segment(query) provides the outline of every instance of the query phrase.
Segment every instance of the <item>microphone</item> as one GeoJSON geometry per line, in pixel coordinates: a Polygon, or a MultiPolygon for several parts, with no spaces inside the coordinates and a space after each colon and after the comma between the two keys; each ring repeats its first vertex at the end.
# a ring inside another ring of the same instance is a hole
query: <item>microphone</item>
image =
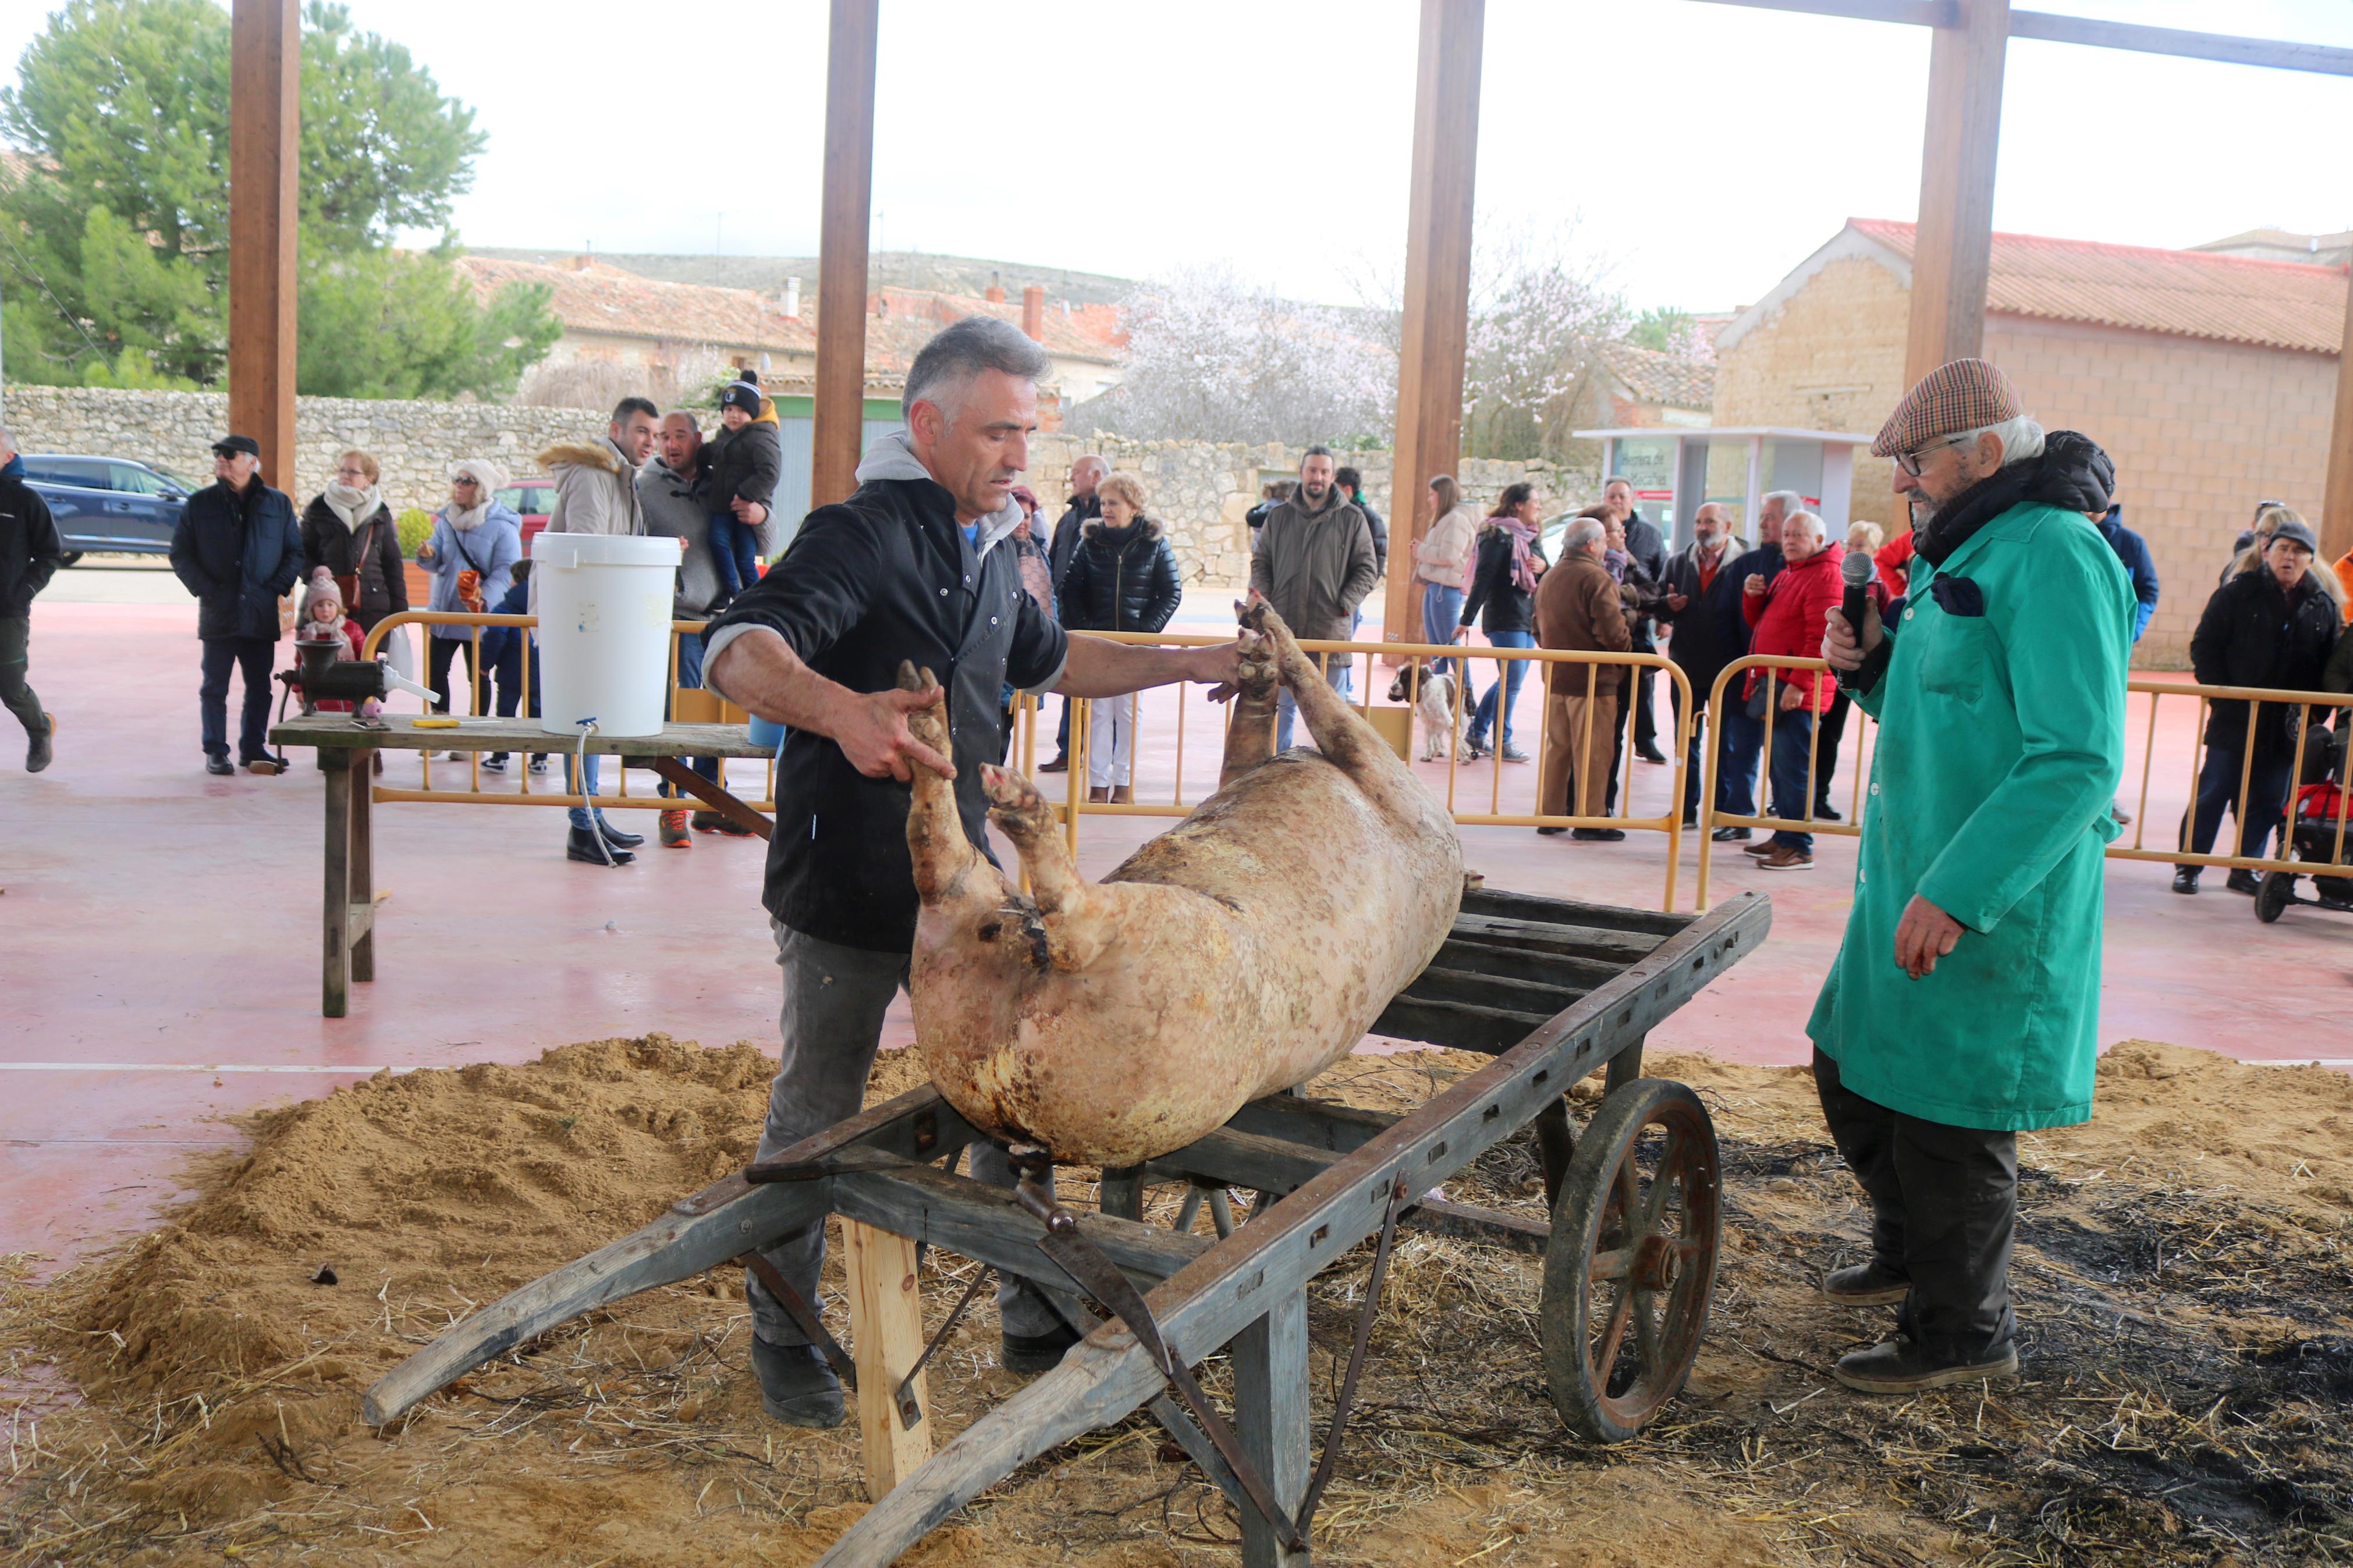
{"type": "Polygon", "coordinates": [[[1844,587],[1841,612],[1852,629],[1859,644],[1862,637],[1868,602],[1867,586],[1877,579],[1878,574],[1875,563],[1870,554],[1860,551],[1850,551],[1845,554],[1841,567],[1844,587]]]}

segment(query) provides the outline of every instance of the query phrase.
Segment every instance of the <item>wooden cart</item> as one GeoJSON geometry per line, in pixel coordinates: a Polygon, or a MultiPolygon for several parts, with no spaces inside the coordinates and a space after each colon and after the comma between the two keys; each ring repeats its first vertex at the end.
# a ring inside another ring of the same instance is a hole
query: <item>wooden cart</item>
{"type": "Polygon", "coordinates": [[[653,1224],[538,1280],[459,1323],[382,1378],[367,1394],[366,1419],[386,1424],[466,1372],[584,1312],[742,1257],[831,1213],[842,1215],[859,1408],[872,1507],[820,1561],[836,1568],[886,1565],[976,1495],[1044,1452],[1146,1406],[1237,1504],[1250,1568],[1307,1562],[1307,1527],[1339,1442],[1396,1228],[1485,1236],[1545,1254],[1542,1339],[1554,1402],[1571,1428],[1596,1442],[1630,1436],[1680,1388],[1696,1354],[1715,1267],[1721,1206],[1715,1141],[1705,1110],[1684,1085],[1640,1077],[1644,1034],[1762,941],[1771,921],[1767,900],[1744,893],[1697,917],[1482,891],[1470,894],[1439,957],[1385,1012],[1375,1032],[1486,1053],[1496,1059],[1402,1118],[1287,1094],[1251,1102],[1218,1131],[1143,1167],[1103,1172],[1099,1213],[1065,1210],[1031,1182],[1018,1194],[954,1173],[960,1152],[980,1136],[930,1087],[898,1096],[681,1202],[653,1224]],[[1034,1281],[1072,1323],[1092,1329],[1062,1362],[929,1457],[915,1247],[932,1245],[1034,1281]],[[1376,1274],[1319,1474],[1312,1480],[1306,1284],[1316,1273],[1377,1235],[1376,1274]],[[1522,1219],[1426,1198],[1439,1184],[1533,1123],[1554,1200],[1550,1231],[1522,1219]],[[1231,1422],[1201,1397],[1189,1368],[1229,1346],[1236,1390],[1231,1422]],[[1189,1185],[1178,1229],[1142,1224],[1144,1190],[1159,1182],[1189,1185]],[[1581,1136],[1572,1137],[1565,1091],[1599,1068],[1609,1089],[1581,1136]],[[1229,1224],[1229,1188],[1260,1193],[1245,1224],[1229,1224]],[[1203,1201],[1219,1221],[1216,1241],[1189,1233],[1203,1201]]]}

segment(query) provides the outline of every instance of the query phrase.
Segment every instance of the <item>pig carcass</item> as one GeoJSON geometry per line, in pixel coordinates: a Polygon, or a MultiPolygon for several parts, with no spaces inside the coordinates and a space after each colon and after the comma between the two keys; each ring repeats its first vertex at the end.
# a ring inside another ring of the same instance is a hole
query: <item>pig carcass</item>
{"type": "MultiPolygon", "coordinates": [[[[1350,1050],[1391,999],[1426,966],[1448,934],[1463,892],[1461,849],[1455,824],[1376,731],[1320,677],[1272,609],[1255,599],[1242,613],[1243,673],[1227,739],[1219,789],[1170,831],[1145,845],[1100,884],[1080,878],[1051,808],[1025,777],[985,765],[992,817],[1017,847],[1032,889],[1020,894],[965,837],[948,780],[917,767],[908,828],[921,908],[909,981],[918,1043],[937,1089],[974,1125],[1012,1144],[1041,1147],[1060,1162],[1125,1167],[1181,1147],[1222,1125],[1245,1101],[1300,1084],[1350,1050]],[[1278,687],[1287,687],[1318,750],[1273,751],[1278,687]]],[[[946,753],[945,721],[937,705],[910,716],[918,739],[946,753]]],[[[931,683],[909,667],[902,684],[931,683]]]]}

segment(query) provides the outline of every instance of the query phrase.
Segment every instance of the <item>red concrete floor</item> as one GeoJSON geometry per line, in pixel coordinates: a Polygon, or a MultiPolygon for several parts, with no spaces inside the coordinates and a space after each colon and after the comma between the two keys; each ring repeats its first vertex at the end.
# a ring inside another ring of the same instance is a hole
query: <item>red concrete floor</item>
{"type": "MultiPolygon", "coordinates": [[[[34,611],[32,679],[60,721],[58,762],[42,776],[0,770],[0,1253],[31,1250],[58,1261],[147,1223],[174,1192],[185,1156],[237,1141],[225,1116],[375,1070],[524,1058],[569,1040],[660,1030],[712,1044],[748,1038],[774,1050],[776,987],[755,842],[699,835],[690,853],[645,851],[638,865],[614,872],[563,859],[564,817],[554,810],[392,804],[377,808],[378,970],[343,1020],[319,1017],[321,788],[307,756],[282,778],[206,776],[196,739],[192,605],[40,601],[34,611]]],[[[2341,1026],[2353,973],[2353,919],[2296,910],[2268,929],[2214,878],[2198,900],[2174,897],[2158,865],[2111,864],[2102,1037],[2145,1036],[2261,1058],[2353,1058],[2341,1026]]],[[[1767,945],[1656,1032],[1657,1045],[1768,1063],[1803,1060],[1802,1024],[1842,930],[1853,863],[1851,841],[1824,836],[1813,872],[1767,875],[1734,852],[1715,858],[1714,891],[1761,889],[1774,897],[1776,927],[1767,945]]],[[[1516,828],[1469,827],[1468,860],[1498,887],[1657,908],[1662,889],[1662,838],[1637,832],[1623,845],[1586,845],[1516,828]]],[[[2185,797],[2190,704],[2174,700],[2157,738],[2160,759],[2147,813],[2156,843],[2185,797]]],[[[1168,801],[1175,774],[1174,697],[1146,698],[1137,796],[1168,801]]],[[[1186,699],[1185,801],[1197,802],[1215,783],[1219,715],[1196,689],[1186,699]]],[[[1082,824],[1082,866],[1099,877],[1168,819],[1092,816],[1082,824]]],[[[1637,811],[1663,811],[1671,770],[1636,764],[1630,779],[1637,811]]],[[[1484,805],[1497,784],[1492,763],[1458,768],[1458,799],[1484,805]]],[[[1504,808],[1531,807],[1535,768],[1503,768],[1504,808]]],[[[1225,614],[1224,595],[1196,595],[1182,626],[1211,630],[1225,614]]],[[[1684,840],[1677,905],[1691,908],[1698,847],[1684,840]]],[[[413,754],[391,757],[385,782],[414,785],[420,765],[413,754]]],[[[1531,684],[1519,700],[1524,743],[1532,745],[1539,703],[1531,684]]],[[[2136,765],[2147,721],[2138,699],[2132,718],[2136,765]]],[[[902,1003],[885,1041],[911,1037],[902,1003]]],[[[622,818],[651,836],[650,813],[622,818]]],[[[1446,763],[1421,770],[1441,789],[1446,763]]]]}

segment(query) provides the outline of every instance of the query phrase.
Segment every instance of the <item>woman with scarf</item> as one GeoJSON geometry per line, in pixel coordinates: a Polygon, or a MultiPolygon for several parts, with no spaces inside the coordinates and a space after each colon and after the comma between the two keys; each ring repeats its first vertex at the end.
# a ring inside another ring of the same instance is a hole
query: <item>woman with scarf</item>
{"type": "Polygon", "coordinates": [[[366,632],[387,616],[408,609],[406,576],[395,516],[379,493],[380,465],[369,453],[353,449],[341,454],[335,476],[306,506],[300,522],[306,583],[322,566],[333,578],[351,616],[366,632]]]}
{"type": "MultiPolygon", "coordinates": [[[[1534,593],[1546,563],[1536,546],[1540,500],[1535,486],[1525,481],[1504,489],[1480,536],[1472,589],[1463,605],[1455,640],[1466,641],[1472,624],[1481,624],[1492,647],[1525,649],[1534,646],[1534,593]]],[[[1504,763],[1526,763],[1530,757],[1513,744],[1512,710],[1528,660],[1501,660],[1504,668],[1480,700],[1464,740],[1464,756],[1473,760],[1486,753],[1500,697],[1502,713],[1498,753],[1504,763]]]]}
{"type": "MultiPolygon", "coordinates": [[[[437,612],[486,613],[508,594],[514,564],[522,558],[521,519],[515,511],[492,499],[496,489],[506,482],[504,469],[484,458],[465,459],[449,467],[451,499],[438,513],[431,534],[418,551],[417,559],[435,578],[428,607],[437,612]]],[[[470,686],[479,674],[474,651],[480,627],[438,624],[431,626],[427,686],[439,694],[435,711],[448,712],[450,706],[449,679],[453,658],[461,647],[466,651],[470,686]]],[[[483,711],[479,701],[469,711],[483,711]]]]}

